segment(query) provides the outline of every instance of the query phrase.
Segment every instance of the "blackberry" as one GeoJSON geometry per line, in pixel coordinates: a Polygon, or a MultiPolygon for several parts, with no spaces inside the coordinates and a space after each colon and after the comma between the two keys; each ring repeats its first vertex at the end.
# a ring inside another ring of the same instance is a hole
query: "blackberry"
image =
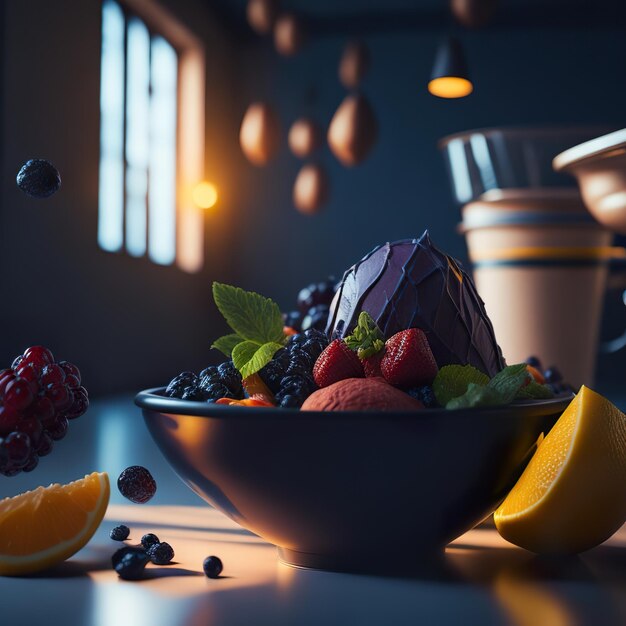
{"type": "Polygon", "coordinates": [[[165,394],[170,397],[174,397],[181,398],[186,388],[195,386],[198,382],[198,377],[192,372],[187,371],[179,374],[171,380],[166,389],[165,394]]]}
{"type": "Polygon", "coordinates": [[[325,329],[328,321],[329,312],[330,308],[328,304],[323,304],[310,308],[303,320],[302,325],[302,330],[315,329],[321,331],[325,329]]]}
{"type": "Polygon", "coordinates": [[[30,159],[22,166],[17,175],[16,180],[18,187],[27,194],[32,197],[45,199],[58,191],[61,185],[61,179],[58,171],[53,164],[44,159],[30,159]]]}
{"type": "Polygon", "coordinates": [[[223,570],[223,564],[220,558],[216,556],[210,556],[205,558],[203,562],[203,570],[205,574],[208,578],[218,578],[223,570]]]}
{"type": "Polygon", "coordinates": [[[199,385],[195,386],[187,386],[180,397],[184,400],[195,401],[205,401],[209,399],[210,395],[207,390],[206,390],[199,385]]]}
{"type": "Polygon", "coordinates": [[[160,542],[162,543],[157,543],[151,546],[147,549],[147,554],[153,564],[160,565],[166,565],[170,563],[174,556],[174,551],[170,544],[166,542],[160,542]]]}
{"type": "Polygon", "coordinates": [[[291,311],[291,312],[283,314],[284,325],[288,327],[292,328],[298,332],[300,332],[303,319],[305,315],[300,311],[291,311]]]}
{"type": "Polygon", "coordinates": [[[198,376],[200,380],[204,379],[206,377],[213,378],[217,378],[218,374],[218,370],[217,366],[209,366],[202,370],[198,376]]]}
{"type": "Polygon", "coordinates": [[[433,391],[431,387],[427,385],[422,386],[407,390],[407,393],[412,397],[421,402],[427,408],[435,408],[439,406],[433,391]]]}
{"type": "Polygon", "coordinates": [[[122,579],[129,580],[137,580],[142,578],[144,573],[145,568],[150,559],[146,553],[137,551],[124,554],[114,568],[115,570],[122,579]]]}
{"type": "Polygon", "coordinates": [[[232,361],[228,361],[219,365],[217,369],[222,383],[229,388],[235,398],[242,399],[244,394],[241,375],[234,365],[232,361]]]}
{"type": "Polygon", "coordinates": [[[160,543],[159,538],[155,534],[151,533],[146,533],[148,534],[143,535],[141,539],[141,545],[147,550],[153,545],[160,543]]]}
{"type": "Polygon", "coordinates": [[[306,399],[317,388],[311,376],[302,376],[294,375],[292,376],[287,376],[282,380],[280,389],[276,394],[276,400],[279,405],[285,408],[299,408],[306,399]]]}
{"type": "Polygon", "coordinates": [[[279,391],[281,380],[285,377],[286,373],[285,365],[281,361],[275,358],[260,370],[259,374],[261,378],[273,394],[275,394],[279,391]]]}
{"type": "Polygon", "coordinates": [[[110,532],[110,538],[115,541],[124,541],[129,537],[130,531],[129,527],[125,525],[120,525],[113,528],[110,532]]]}
{"type": "Polygon", "coordinates": [[[313,357],[306,352],[302,351],[298,351],[293,354],[286,369],[286,376],[311,376],[314,364],[316,359],[312,358],[313,357]]]}
{"type": "Polygon", "coordinates": [[[141,466],[130,466],[123,471],[118,478],[117,485],[120,492],[124,497],[136,503],[143,504],[152,498],[156,492],[157,486],[155,480],[147,469],[141,466]]]}
{"type": "MultiPolygon", "coordinates": [[[[220,382],[210,382],[211,379],[204,379],[209,383],[206,386],[202,386],[203,400],[210,402],[214,402],[221,398],[235,398],[235,396],[227,386],[220,382]]],[[[203,380],[203,385],[205,384],[203,380]]]]}

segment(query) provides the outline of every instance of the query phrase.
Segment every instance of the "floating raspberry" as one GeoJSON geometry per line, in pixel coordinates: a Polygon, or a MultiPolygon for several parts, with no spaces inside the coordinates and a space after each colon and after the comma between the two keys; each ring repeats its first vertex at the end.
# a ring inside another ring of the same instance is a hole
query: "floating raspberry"
{"type": "Polygon", "coordinates": [[[156,492],[157,487],[156,482],[149,471],[145,467],[139,466],[130,466],[123,471],[118,478],[117,485],[120,492],[124,497],[138,504],[142,504],[150,500],[156,492]]]}

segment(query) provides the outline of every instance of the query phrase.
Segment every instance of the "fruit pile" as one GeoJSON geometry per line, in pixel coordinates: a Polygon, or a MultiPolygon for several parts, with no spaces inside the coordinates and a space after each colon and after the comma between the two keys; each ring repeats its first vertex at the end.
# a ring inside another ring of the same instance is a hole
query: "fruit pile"
{"type": "Polygon", "coordinates": [[[39,458],[52,452],[54,442],[63,439],[67,433],[69,420],[77,418],[85,413],[89,405],[87,390],[81,384],[80,370],[74,365],[66,361],[56,362],[50,350],[40,345],[29,348],[14,360],[10,368],[0,371],[0,473],[6,476],[13,476],[22,471],[29,472],[37,466],[39,458]]]}
{"type": "MultiPolygon", "coordinates": [[[[217,306],[234,332],[217,340],[212,346],[229,356],[229,360],[217,366],[209,366],[199,374],[184,372],[175,377],[164,390],[167,396],[188,400],[254,407],[276,407],[311,410],[420,410],[426,408],[465,408],[506,404],[518,399],[546,399],[553,396],[553,388],[547,387],[544,373],[527,363],[502,368],[492,377],[470,365],[442,364],[441,370],[432,351],[427,333],[419,328],[408,328],[386,338],[373,318],[362,310],[351,334],[330,342],[324,331],[312,328],[299,332],[286,325],[276,304],[260,295],[216,282],[213,293],[217,306]]],[[[553,367],[550,374],[554,383],[558,375],[553,367]]]]}

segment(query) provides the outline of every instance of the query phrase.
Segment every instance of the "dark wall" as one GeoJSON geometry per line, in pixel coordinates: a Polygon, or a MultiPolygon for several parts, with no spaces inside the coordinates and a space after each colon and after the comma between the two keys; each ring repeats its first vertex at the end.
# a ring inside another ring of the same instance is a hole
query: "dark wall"
{"type": "MultiPolygon", "coordinates": [[[[222,329],[211,303],[210,282],[214,279],[237,282],[236,268],[230,258],[233,216],[237,214],[237,195],[227,194],[220,210],[207,217],[207,257],[204,271],[192,276],[172,267],[156,266],[147,260],[103,252],[97,247],[97,218],[99,135],[100,0],[21,1],[4,3],[5,19],[2,35],[3,59],[2,171],[0,213],[0,329],[0,368],[27,346],[40,343],[49,346],[57,356],[78,363],[89,391],[101,393],[161,384],[183,369],[199,369],[211,359],[209,343],[222,329]],[[63,189],[49,200],[35,200],[24,195],[15,185],[15,176],[22,163],[33,156],[51,159],[62,173],[63,189]]],[[[207,46],[207,175],[215,180],[225,180],[243,161],[231,138],[237,134],[236,100],[237,52],[230,38],[223,33],[203,2],[188,0],[165,3],[198,33],[207,46]]]]}
{"type": "MultiPolygon", "coordinates": [[[[331,199],[323,214],[313,218],[300,215],[291,206],[292,183],[301,164],[285,146],[279,158],[267,168],[253,170],[255,194],[246,205],[248,229],[238,231],[247,284],[277,298],[287,308],[301,286],[332,273],[339,274],[378,243],[419,235],[428,227],[436,244],[462,259],[467,258],[463,239],[455,231],[461,213],[453,201],[442,157],[437,148],[437,140],[452,132],[487,126],[597,124],[623,128],[626,121],[626,25],[616,24],[605,28],[585,29],[488,30],[462,33],[476,92],[464,100],[448,101],[429,96],[426,89],[435,49],[443,32],[400,33],[366,37],[373,59],[371,72],[362,86],[380,121],[379,142],[366,162],[354,169],[344,169],[325,148],[318,158],[328,169],[332,182],[331,199]]],[[[313,42],[295,58],[279,58],[265,41],[258,44],[264,55],[255,50],[249,55],[248,66],[257,67],[247,90],[248,99],[266,99],[277,107],[285,127],[306,112],[326,126],[345,93],[335,76],[344,39],[329,38],[313,42]],[[317,95],[314,105],[308,104],[311,91],[317,95]]],[[[618,295],[613,294],[607,302],[606,334],[619,333],[626,324],[626,313],[618,295]]],[[[620,356],[604,361],[611,376],[623,367],[620,356]]]]}

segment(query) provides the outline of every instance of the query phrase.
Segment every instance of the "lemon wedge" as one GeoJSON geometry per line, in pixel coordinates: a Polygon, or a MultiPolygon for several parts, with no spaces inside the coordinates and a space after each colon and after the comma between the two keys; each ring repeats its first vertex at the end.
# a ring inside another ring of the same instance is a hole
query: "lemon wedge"
{"type": "Polygon", "coordinates": [[[626,521],[626,416],[606,398],[583,386],[555,425],[542,442],[518,481],[494,515],[495,525],[503,538],[518,546],[539,554],[573,554],[587,550],[605,541],[626,521]]]}

